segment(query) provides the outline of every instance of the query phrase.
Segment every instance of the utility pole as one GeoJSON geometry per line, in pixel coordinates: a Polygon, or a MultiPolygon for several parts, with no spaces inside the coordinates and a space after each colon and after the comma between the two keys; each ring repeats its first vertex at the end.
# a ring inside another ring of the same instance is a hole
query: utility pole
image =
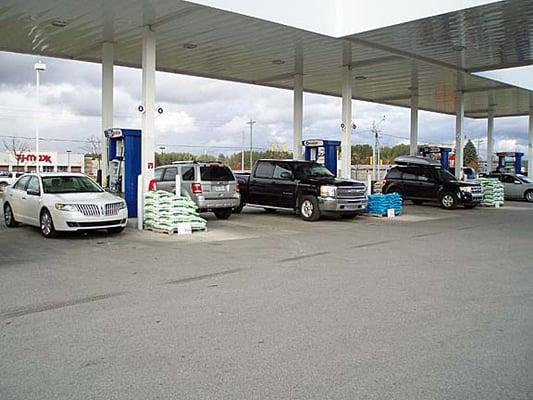
{"type": "Polygon", "coordinates": [[[246,123],[250,125],[250,171],[252,171],[253,165],[253,125],[257,122],[252,119],[251,118],[249,122],[246,123]]]}
{"type": "Polygon", "coordinates": [[[241,152],[241,172],[244,172],[245,168],[244,164],[245,162],[245,153],[244,155],[245,149],[245,132],[243,129],[242,133],[241,152]]]}

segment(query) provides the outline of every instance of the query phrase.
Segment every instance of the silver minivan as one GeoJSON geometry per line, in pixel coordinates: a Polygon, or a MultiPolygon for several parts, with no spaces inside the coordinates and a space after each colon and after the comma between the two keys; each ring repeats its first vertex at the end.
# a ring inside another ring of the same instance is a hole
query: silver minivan
{"type": "Polygon", "coordinates": [[[155,169],[155,178],[157,190],[163,190],[176,193],[176,177],[178,174],[181,178],[181,195],[188,197],[196,203],[201,213],[202,212],[212,211],[218,219],[226,219],[230,217],[234,208],[240,206],[240,195],[237,182],[230,168],[224,164],[219,162],[179,161],[181,162],[175,162],[171,165],[162,166],[155,169]]]}

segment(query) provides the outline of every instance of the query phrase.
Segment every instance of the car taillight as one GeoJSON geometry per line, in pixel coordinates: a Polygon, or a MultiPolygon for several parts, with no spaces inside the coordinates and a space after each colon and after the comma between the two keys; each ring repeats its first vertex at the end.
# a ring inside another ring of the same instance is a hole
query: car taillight
{"type": "Polygon", "coordinates": [[[235,188],[236,192],[240,192],[240,187],[238,183],[236,185],[236,190],[235,188]]]}
{"type": "Polygon", "coordinates": [[[157,191],[157,181],[155,179],[151,179],[148,186],[148,191],[157,191]]]}
{"type": "Polygon", "coordinates": [[[193,183],[191,187],[192,189],[193,194],[201,194],[202,192],[202,188],[201,184],[197,183],[193,183]]]}

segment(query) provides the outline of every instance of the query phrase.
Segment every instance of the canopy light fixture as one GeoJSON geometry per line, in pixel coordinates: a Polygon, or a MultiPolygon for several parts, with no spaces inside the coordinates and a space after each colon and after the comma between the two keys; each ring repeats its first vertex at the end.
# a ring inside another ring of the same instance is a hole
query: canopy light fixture
{"type": "Polygon", "coordinates": [[[466,46],[462,45],[454,45],[453,48],[454,51],[459,52],[466,50],[466,46]]]}
{"type": "Polygon", "coordinates": [[[353,79],[360,81],[366,80],[367,78],[367,77],[363,75],[358,75],[360,76],[355,76],[355,78],[353,79]]]}
{"type": "Polygon", "coordinates": [[[55,27],[62,28],[66,27],[68,24],[68,22],[64,20],[55,20],[50,24],[55,27]]]}
{"type": "Polygon", "coordinates": [[[285,64],[285,61],[280,59],[274,59],[276,60],[272,60],[272,64],[277,65],[281,65],[285,64]]]}
{"type": "Polygon", "coordinates": [[[186,49],[195,49],[199,46],[197,44],[191,43],[185,43],[184,45],[183,43],[183,48],[186,49]]]}

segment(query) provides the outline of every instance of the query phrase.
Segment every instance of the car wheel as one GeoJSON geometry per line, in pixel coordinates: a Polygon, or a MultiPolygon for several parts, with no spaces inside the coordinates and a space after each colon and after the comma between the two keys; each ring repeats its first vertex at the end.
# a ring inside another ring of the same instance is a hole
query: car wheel
{"type": "Polygon", "coordinates": [[[124,227],[120,226],[122,227],[118,227],[108,228],[107,231],[110,234],[116,234],[121,233],[124,229],[124,227]]]}
{"type": "Polygon", "coordinates": [[[402,190],[400,188],[396,187],[393,187],[389,189],[386,194],[391,194],[395,193],[397,194],[403,199],[404,196],[402,190]]]}
{"type": "Polygon", "coordinates": [[[224,208],[222,209],[217,209],[213,211],[217,219],[225,220],[229,218],[231,215],[233,211],[231,208],[224,208]]]}
{"type": "Polygon", "coordinates": [[[300,200],[299,209],[299,213],[304,221],[316,221],[320,219],[320,211],[318,206],[318,202],[316,197],[307,195],[308,196],[302,196],[300,200]]]}
{"type": "Polygon", "coordinates": [[[341,218],[346,219],[353,219],[357,217],[358,213],[354,212],[345,212],[340,214],[341,218]]]}
{"type": "Polygon", "coordinates": [[[47,238],[53,238],[57,237],[57,231],[55,230],[52,218],[48,210],[44,210],[41,212],[40,221],[40,227],[42,235],[47,238]]]}
{"type": "Polygon", "coordinates": [[[7,202],[4,207],[4,220],[7,227],[12,228],[17,226],[18,224],[16,220],[15,219],[11,206],[7,202]]]}
{"type": "Polygon", "coordinates": [[[440,204],[442,208],[447,209],[452,209],[456,208],[457,204],[457,198],[453,193],[449,192],[446,192],[440,195],[440,204]]]}
{"type": "Polygon", "coordinates": [[[525,194],[525,200],[529,202],[533,202],[533,190],[528,190],[525,194]]]}

